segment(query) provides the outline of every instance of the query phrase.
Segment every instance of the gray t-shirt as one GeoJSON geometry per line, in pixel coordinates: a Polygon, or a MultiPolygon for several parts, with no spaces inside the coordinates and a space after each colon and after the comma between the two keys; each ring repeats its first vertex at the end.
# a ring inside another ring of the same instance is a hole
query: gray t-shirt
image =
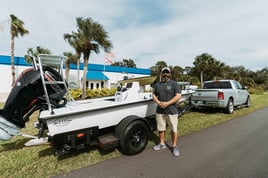
{"type": "MultiPolygon", "coordinates": [[[[163,101],[164,102],[168,101],[173,98],[176,94],[180,94],[181,92],[181,90],[177,82],[173,81],[174,80],[169,80],[169,81],[165,83],[166,82],[159,82],[155,85],[153,93],[157,96],[159,101],[163,101]]],[[[163,109],[158,106],[156,110],[156,113],[161,114],[170,114],[175,115],[173,114],[178,114],[178,110],[176,106],[176,103],[175,103],[171,105],[164,109],[163,109]]]]}

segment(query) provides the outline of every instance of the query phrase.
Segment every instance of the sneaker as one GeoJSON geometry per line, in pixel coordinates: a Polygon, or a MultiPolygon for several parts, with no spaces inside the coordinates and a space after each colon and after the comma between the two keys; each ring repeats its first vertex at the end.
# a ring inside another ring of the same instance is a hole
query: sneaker
{"type": "Polygon", "coordinates": [[[153,149],[156,150],[165,149],[166,147],[166,145],[164,144],[158,144],[154,146],[153,149]]]}
{"type": "Polygon", "coordinates": [[[175,156],[179,156],[180,152],[179,154],[179,151],[177,147],[173,147],[173,155],[175,156]]]}

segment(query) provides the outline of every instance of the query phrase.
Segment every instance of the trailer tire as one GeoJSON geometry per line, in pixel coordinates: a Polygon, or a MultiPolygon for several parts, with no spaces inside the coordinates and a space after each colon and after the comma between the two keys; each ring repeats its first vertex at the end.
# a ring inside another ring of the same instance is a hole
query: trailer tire
{"type": "Polygon", "coordinates": [[[234,104],[232,99],[229,99],[225,110],[226,110],[226,113],[231,114],[234,112],[234,104]]]}
{"type": "Polygon", "coordinates": [[[120,129],[117,134],[119,138],[119,142],[120,148],[122,153],[128,155],[134,155],[139,153],[143,151],[147,145],[148,143],[149,135],[149,131],[147,126],[143,121],[139,120],[134,120],[124,127],[124,129],[120,129]]]}

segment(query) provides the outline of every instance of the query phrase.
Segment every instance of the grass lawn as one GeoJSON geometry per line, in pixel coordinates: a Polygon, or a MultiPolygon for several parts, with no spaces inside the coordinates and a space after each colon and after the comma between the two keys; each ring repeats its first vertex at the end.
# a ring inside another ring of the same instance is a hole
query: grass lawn
{"type": "MultiPolygon", "coordinates": [[[[15,136],[10,141],[0,142],[0,177],[48,177],[59,174],[104,161],[122,155],[117,149],[111,152],[102,155],[96,148],[81,150],[78,152],[74,152],[59,159],[53,156],[52,146],[48,145],[29,147],[23,145],[30,139],[20,136],[15,136]]],[[[232,114],[226,114],[215,111],[211,112],[194,110],[194,111],[187,112],[179,118],[179,135],[181,136],[215,125],[238,117],[249,113],[261,108],[268,106],[268,93],[261,95],[251,95],[251,107],[238,109],[232,114]]],[[[25,128],[20,131],[24,133],[33,135],[37,134],[37,130],[33,128],[33,123],[36,118],[36,114],[34,114],[25,128]]],[[[148,145],[148,146],[152,146],[158,137],[152,137],[148,145]]],[[[0,104],[1,109],[4,104],[0,104]]],[[[157,135],[156,131],[155,133],[151,135],[157,135]]]]}

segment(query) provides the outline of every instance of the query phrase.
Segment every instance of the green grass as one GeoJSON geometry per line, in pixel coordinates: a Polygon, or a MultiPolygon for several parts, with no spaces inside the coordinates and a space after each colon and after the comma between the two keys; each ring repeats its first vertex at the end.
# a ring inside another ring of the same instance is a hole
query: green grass
{"type": "MultiPolygon", "coordinates": [[[[0,142],[0,177],[32,177],[30,178],[39,177],[48,177],[61,174],[73,170],[83,167],[101,162],[122,155],[117,149],[111,152],[102,155],[96,148],[88,149],[81,151],[74,152],[63,157],[64,158],[59,159],[53,156],[53,151],[51,145],[46,145],[30,147],[23,146],[30,139],[20,136],[15,136],[10,141],[0,142]]],[[[261,95],[251,95],[251,108],[243,108],[235,110],[234,114],[226,114],[215,111],[211,112],[205,111],[200,112],[195,110],[185,113],[179,120],[179,134],[182,136],[232,119],[236,118],[254,111],[261,108],[268,106],[268,93],[261,95]]],[[[24,133],[29,134],[37,134],[37,130],[33,128],[33,123],[36,119],[36,113],[31,118],[31,120],[24,129],[20,130],[24,133]]],[[[157,139],[157,133],[154,132],[153,136],[148,145],[148,146],[152,146],[157,139]]],[[[4,104],[0,104],[1,109],[4,104]]],[[[169,134],[167,134],[167,139],[169,139],[169,134]]]]}
{"type": "Polygon", "coordinates": [[[184,115],[180,118],[179,125],[179,131],[180,135],[185,135],[189,133],[203,129],[235,118],[245,115],[254,111],[261,108],[266,107],[268,106],[268,93],[264,93],[263,95],[251,95],[251,105],[249,108],[245,107],[245,108],[236,109],[233,114],[226,114],[220,111],[214,111],[216,110],[197,112],[200,110],[193,110],[184,115]]]}

